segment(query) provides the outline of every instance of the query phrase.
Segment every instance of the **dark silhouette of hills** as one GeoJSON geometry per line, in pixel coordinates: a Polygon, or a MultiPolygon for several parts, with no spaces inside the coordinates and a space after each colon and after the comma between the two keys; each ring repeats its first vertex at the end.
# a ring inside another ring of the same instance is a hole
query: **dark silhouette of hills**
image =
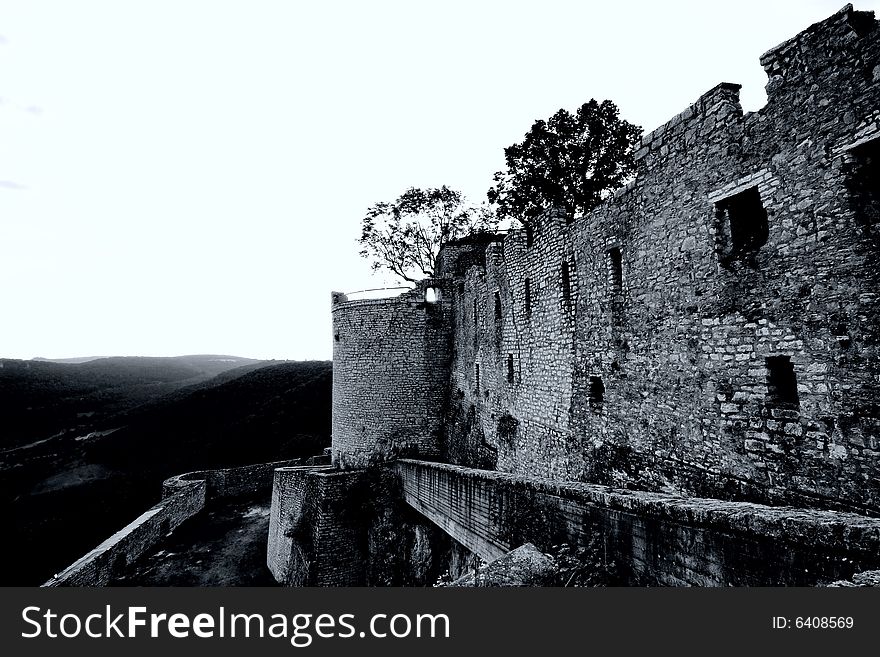
{"type": "Polygon", "coordinates": [[[102,358],[80,363],[59,363],[42,360],[31,361],[0,359],[0,406],[4,410],[0,419],[0,450],[16,447],[63,433],[87,432],[94,424],[109,416],[129,409],[185,386],[208,380],[226,371],[244,366],[260,366],[269,362],[229,356],[198,355],[165,358],[131,357],[102,358]]]}
{"type": "Polygon", "coordinates": [[[79,357],[69,358],[53,359],[41,357],[35,357],[31,360],[35,361],[73,364],[79,364],[95,360],[106,358],[105,356],[91,356],[89,357],[79,357]]]}
{"type": "Polygon", "coordinates": [[[121,466],[128,465],[153,469],[163,478],[185,470],[220,467],[318,454],[329,444],[332,365],[321,360],[239,368],[224,373],[206,382],[186,387],[154,401],[108,419],[104,425],[124,425],[111,433],[101,436],[89,444],[88,453],[95,459],[121,466]],[[153,455],[157,452],[171,454],[170,463],[153,455]]]}
{"type": "Polygon", "coordinates": [[[0,542],[2,551],[17,568],[8,570],[0,584],[38,585],[115,532],[159,499],[162,479],[186,471],[284,459],[320,453],[330,442],[332,366],[330,362],[270,362],[242,359],[223,365],[210,361],[210,357],[185,357],[189,359],[104,359],[78,364],[0,360],[0,405],[3,409],[3,437],[0,446],[0,512],[10,519],[12,540],[0,542]],[[41,433],[31,429],[31,443],[22,438],[26,424],[43,413],[49,414],[41,433]],[[19,431],[11,449],[5,427],[8,417],[17,417],[19,431]]]}

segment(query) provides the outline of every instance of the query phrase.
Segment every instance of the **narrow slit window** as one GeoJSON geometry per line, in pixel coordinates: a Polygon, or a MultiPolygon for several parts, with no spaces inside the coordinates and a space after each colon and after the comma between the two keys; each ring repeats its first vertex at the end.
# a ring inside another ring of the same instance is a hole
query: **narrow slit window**
{"type": "Polygon", "coordinates": [[[507,379],[508,383],[513,384],[515,378],[514,361],[513,354],[508,353],[507,356],[507,379]]]}
{"type": "Polygon", "coordinates": [[[622,255],[619,247],[613,247],[607,251],[608,281],[610,291],[614,294],[619,294],[622,290],[622,255]]]}
{"type": "Polygon", "coordinates": [[[502,308],[500,292],[496,291],[494,294],[494,313],[496,322],[500,322],[502,318],[502,308]]]}
{"type": "Polygon", "coordinates": [[[531,248],[534,243],[534,228],[530,225],[526,225],[525,229],[526,233],[526,244],[527,248],[531,248]]]}
{"type": "Polygon", "coordinates": [[[589,387],[588,396],[590,409],[595,412],[599,412],[603,409],[604,401],[605,387],[602,378],[598,376],[590,376],[589,381],[589,387]]]}
{"type": "Polygon", "coordinates": [[[789,356],[773,356],[765,359],[767,371],[767,401],[774,405],[784,405],[797,406],[799,402],[796,375],[789,356]]]}
{"type": "Polygon", "coordinates": [[[532,309],[531,302],[531,282],[529,278],[526,278],[524,282],[524,304],[526,315],[530,317],[532,309]]]}
{"type": "Polygon", "coordinates": [[[567,262],[563,262],[561,271],[562,293],[563,299],[566,303],[570,300],[571,292],[571,287],[569,265],[567,262]]]}

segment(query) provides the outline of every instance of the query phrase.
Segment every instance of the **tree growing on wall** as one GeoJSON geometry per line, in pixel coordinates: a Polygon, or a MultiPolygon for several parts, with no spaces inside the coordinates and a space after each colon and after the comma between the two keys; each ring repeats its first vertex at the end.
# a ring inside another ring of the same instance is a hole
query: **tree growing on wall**
{"type": "Polygon", "coordinates": [[[573,114],[562,108],[547,120],[536,120],[523,141],[505,148],[506,171],[498,171],[494,177],[495,185],[488,190],[487,196],[500,218],[514,218],[526,223],[546,210],[561,207],[571,217],[594,208],[608,192],[621,186],[634,171],[633,147],[641,136],[641,128],[620,118],[617,106],[610,99],[599,102],[592,98],[573,114]]]}
{"type": "Polygon", "coordinates": [[[361,236],[358,241],[362,247],[360,255],[370,260],[372,270],[386,269],[404,281],[415,282],[422,278],[432,276],[435,261],[440,248],[444,243],[476,233],[495,230],[498,219],[485,207],[478,208],[467,205],[461,193],[443,186],[438,189],[409,188],[394,202],[380,202],[370,207],[362,221],[361,236]]]}

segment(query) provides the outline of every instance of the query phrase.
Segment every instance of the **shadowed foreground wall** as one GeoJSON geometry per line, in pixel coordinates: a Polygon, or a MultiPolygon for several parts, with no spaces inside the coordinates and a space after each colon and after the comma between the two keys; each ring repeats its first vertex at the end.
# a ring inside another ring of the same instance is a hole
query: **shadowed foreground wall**
{"type": "Polygon", "coordinates": [[[617,490],[575,482],[560,482],[404,459],[394,466],[402,479],[405,500],[466,547],[491,562],[527,540],[546,550],[561,541],[585,546],[594,532],[605,537],[607,549],[630,584],[719,586],[736,585],[813,585],[850,577],[855,572],[880,566],[880,520],[846,513],[802,510],[698,498],[685,498],[646,492],[617,490]]]}
{"type": "Polygon", "coordinates": [[[364,474],[357,471],[344,472],[325,467],[290,467],[275,470],[269,531],[267,566],[279,583],[295,586],[342,586],[364,584],[365,559],[355,506],[357,502],[350,493],[364,474]]]}
{"type": "Polygon", "coordinates": [[[307,460],[299,459],[231,468],[193,472],[178,475],[163,482],[163,499],[101,544],[42,585],[48,587],[71,586],[104,586],[113,578],[120,575],[128,565],[144,554],[183,522],[204,509],[207,503],[233,497],[241,497],[268,492],[272,484],[272,474],[276,468],[307,460]]]}

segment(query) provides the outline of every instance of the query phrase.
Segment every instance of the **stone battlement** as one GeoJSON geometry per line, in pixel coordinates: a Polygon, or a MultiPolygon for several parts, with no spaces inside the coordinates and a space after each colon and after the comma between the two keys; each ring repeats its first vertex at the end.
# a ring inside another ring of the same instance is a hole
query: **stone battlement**
{"type": "Polygon", "coordinates": [[[334,303],[334,464],[358,468],[372,461],[412,455],[520,474],[734,500],[880,513],[880,357],[878,323],[880,196],[878,189],[880,32],[872,14],[847,7],[761,56],[769,77],[769,103],[760,111],[743,115],[737,84],[719,83],[669,122],[641,138],[636,179],[586,216],[569,218],[550,211],[527,229],[441,250],[436,278],[394,301],[334,303]],[[440,302],[429,306],[418,298],[429,285],[440,291],[440,302]]]}

